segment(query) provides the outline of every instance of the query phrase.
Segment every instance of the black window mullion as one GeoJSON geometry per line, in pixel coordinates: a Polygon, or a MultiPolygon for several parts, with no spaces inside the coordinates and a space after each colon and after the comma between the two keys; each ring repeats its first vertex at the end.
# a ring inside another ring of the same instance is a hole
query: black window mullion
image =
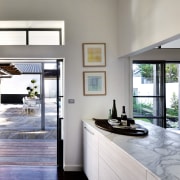
{"type": "Polygon", "coordinates": [[[163,119],[162,126],[162,127],[166,128],[166,77],[165,66],[165,62],[163,62],[162,65],[161,78],[162,76],[161,81],[162,79],[161,84],[161,88],[162,86],[161,90],[161,94],[165,95],[164,96],[164,98],[162,100],[162,113],[164,117],[163,119]]]}
{"type": "Polygon", "coordinates": [[[26,30],[26,45],[29,45],[29,32],[30,31],[26,30]]]}

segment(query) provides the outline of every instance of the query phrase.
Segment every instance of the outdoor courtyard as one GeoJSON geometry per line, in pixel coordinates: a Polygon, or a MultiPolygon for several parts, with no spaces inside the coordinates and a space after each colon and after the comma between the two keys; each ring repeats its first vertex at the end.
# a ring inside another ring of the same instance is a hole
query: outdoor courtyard
{"type": "Polygon", "coordinates": [[[49,99],[47,98],[45,101],[45,130],[41,131],[41,111],[40,109],[33,112],[27,113],[23,111],[23,104],[1,104],[0,107],[0,165],[19,165],[42,166],[57,166],[57,130],[56,132],[57,127],[57,123],[56,104],[55,98],[49,99]]]}

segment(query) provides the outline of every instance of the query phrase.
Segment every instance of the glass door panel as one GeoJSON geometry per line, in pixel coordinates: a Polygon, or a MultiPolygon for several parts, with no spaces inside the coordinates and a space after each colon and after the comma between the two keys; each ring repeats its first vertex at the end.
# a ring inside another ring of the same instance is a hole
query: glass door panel
{"type": "Polygon", "coordinates": [[[179,111],[179,64],[175,63],[167,63],[166,66],[166,127],[169,128],[173,128],[178,129],[179,127],[178,119],[179,111]]]}
{"type": "Polygon", "coordinates": [[[164,88],[163,84],[164,80],[164,64],[162,63],[140,63],[134,62],[133,67],[133,116],[134,118],[143,120],[160,126],[164,126],[164,104],[165,106],[164,88]]]}

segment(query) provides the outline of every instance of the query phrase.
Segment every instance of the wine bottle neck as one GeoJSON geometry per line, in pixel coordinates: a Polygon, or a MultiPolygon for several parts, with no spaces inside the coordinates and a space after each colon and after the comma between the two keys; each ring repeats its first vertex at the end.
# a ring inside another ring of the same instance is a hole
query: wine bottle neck
{"type": "Polygon", "coordinates": [[[124,113],[126,113],[125,110],[125,106],[123,106],[122,109],[122,113],[126,114],[124,113]]]}

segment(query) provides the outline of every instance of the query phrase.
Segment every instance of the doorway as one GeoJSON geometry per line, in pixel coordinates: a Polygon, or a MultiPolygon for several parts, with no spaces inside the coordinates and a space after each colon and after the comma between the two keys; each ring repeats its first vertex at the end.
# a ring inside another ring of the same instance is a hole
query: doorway
{"type": "MultiPolygon", "coordinates": [[[[61,125],[63,118],[63,109],[62,111],[63,105],[63,89],[62,85],[63,85],[62,81],[63,77],[63,60],[61,59],[57,60],[53,59],[55,60],[49,61],[50,62],[45,61],[47,63],[54,63],[55,67],[54,71],[52,71],[51,75],[48,75],[47,74],[48,71],[43,67],[43,71],[41,79],[42,81],[40,86],[41,86],[40,92],[41,103],[41,107],[40,111],[41,117],[45,116],[46,117],[49,115],[44,115],[47,113],[46,110],[46,103],[52,102],[51,103],[51,105],[53,105],[52,109],[48,112],[52,119],[52,110],[54,114],[55,112],[56,126],[56,135],[55,146],[52,139],[45,144],[42,143],[44,139],[40,140],[42,141],[35,144],[39,147],[37,148],[51,149],[53,151],[45,152],[46,159],[52,159],[52,153],[56,153],[55,161],[53,165],[57,165],[61,167],[62,167],[63,161],[63,151],[62,153],[63,147],[63,143],[61,135],[61,125]],[[53,81],[56,81],[56,90],[57,94],[55,96],[53,101],[46,101],[47,99],[49,100],[50,98],[46,98],[45,94],[46,85],[45,81],[49,78],[50,80],[50,76],[53,81]],[[43,108],[42,108],[44,105],[44,111],[43,108]]],[[[23,148],[26,152],[27,151],[28,147],[33,147],[31,146],[34,140],[26,138],[23,143],[22,150],[23,148]],[[24,145],[27,145],[25,149],[24,145]],[[28,146],[27,143],[27,141],[28,142],[28,146]]],[[[36,135],[40,137],[41,136],[47,131],[46,126],[44,131],[41,131],[39,136],[37,132],[32,132],[36,135]]],[[[39,161],[38,152],[37,155],[31,151],[32,155],[36,156],[37,161],[39,161]]],[[[19,139],[13,139],[14,143],[16,140],[18,144],[20,141],[19,139]]],[[[43,60],[39,60],[38,59],[39,63],[43,63],[45,62],[43,60]]],[[[10,61],[13,63],[17,63],[17,60],[13,61],[13,60],[10,61]]],[[[10,147],[13,143],[8,140],[9,142],[10,147]]],[[[30,118],[32,122],[33,116],[30,117],[30,118]]],[[[32,63],[32,61],[28,61],[30,62],[25,62],[28,63],[32,63]]],[[[45,164],[43,161],[40,165],[45,164]]],[[[22,164],[26,164],[25,162],[21,162],[22,164]]],[[[46,150],[41,149],[41,152],[46,150]]],[[[45,126],[47,122],[45,119],[45,126]]],[[[19,62],[23,63],[23,60],[19,62]]],[[[28,113],[28,117],[29,119],[29,115],[28,113]]],[[[16,145],[14,146],[18,146],[20,145],[16,145]]]]}

